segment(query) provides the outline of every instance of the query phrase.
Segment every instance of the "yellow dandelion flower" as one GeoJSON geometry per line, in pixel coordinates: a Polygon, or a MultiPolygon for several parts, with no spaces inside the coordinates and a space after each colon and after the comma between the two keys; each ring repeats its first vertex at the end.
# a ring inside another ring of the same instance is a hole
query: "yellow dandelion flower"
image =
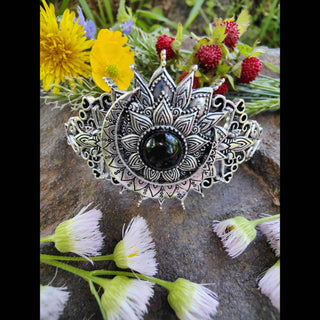
{"type": "Polygon", "coordinates": [[[90,52],[87,50],[91,48],[94,41],[84,36],[85,32],[83,26],[78,24],[78,18],[74,24],[75,13],[66,9],[63,14],[62,19],[59,26],[56,19],[54,6],[50,2],[50,8],[44,0],[43,2],[44,8],[40,6],[40,78],[43,87],[47,92],[54,85],[53,93],[58,93],[59,89],[58,84],[68,79],[82,76],[86,78],[90,75],[91,71],[89,63],[89,58],[90,52]]]}
{"type": "Polygon", "coordinates": [[[101,29],[97,38],[92,47],[90,55],[90,61],[92,69],[92,76],[97,86],[106,92],[112,91],[102,78],[105,77],[109,77],[115,82],[119,89],[124,90],[128,88],[133,77],[133,72],[130,68],[130,65],[134,64],[134,53],[129,46],[124,46],[127,42],[129,38],[122,36],[121,31],[113,31],[106,29],[101,29]]]}

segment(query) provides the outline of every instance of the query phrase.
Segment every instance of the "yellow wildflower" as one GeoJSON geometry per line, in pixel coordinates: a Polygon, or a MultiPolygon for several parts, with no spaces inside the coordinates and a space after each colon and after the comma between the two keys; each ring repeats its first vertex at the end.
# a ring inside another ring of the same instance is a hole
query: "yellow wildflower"
{"type": "Polygon", "coordinates": [[[92,69],[92,76],[97,86],[106,92],[112,91],[102,78],[105,77],[111,78],[121,90],[125,90],[129,87],[130,83],[133,78],[133,72],[130,68],[130,65],[134,64],[134,53],[129,46],[123,46],[128,42],[128,38],[122,35],[121,31],[113,31],[106,29],[102,29],[99,33],[97,39],[94,43],[90,55],[90,61],[92,69]]]}
{"type": "Polygon", "coordinates": [[[62,19],[59,26],[56,19],[54,6],[50,2],[50,8],[44,0],[43,2],[44,8],[40,6],[40,79],[43,83],[43,87],[47,92],[54,85],[53,92],[58,94],[59,90],[58,84],[68,79],[82,76],[87,78],[91,71],[89,63],[89,52],[94,40],[90,40],[84,36],[85,32],[83,26],[78,24],[78,17],[74,24],[75,13],[66,9],[63,14],[62,19]]]}

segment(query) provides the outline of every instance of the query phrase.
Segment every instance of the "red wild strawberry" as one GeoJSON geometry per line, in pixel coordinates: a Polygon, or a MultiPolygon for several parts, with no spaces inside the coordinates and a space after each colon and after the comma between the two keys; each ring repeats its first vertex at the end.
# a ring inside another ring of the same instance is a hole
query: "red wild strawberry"
{"type": "Polygon", "coordinates": [[[238,25],[236,22],[232,21],[224,21],[224,23],[222,24],[226,25],[225,35],[226,33],[227,35],[223,42],[230,50],[234,50],[235,47],[240,36],[238,25]]]}
{"type": "Polygon", "coordinates": [[[166,50],[166,59],[167,61],[170,60],[175,57],[176,54],[171,47],[171,43],[176,39],[174,38],[169,36],[165,34],[158,37],[156,45],[156,50],[159,57],[160,58],[161,51],[164,49],[166,50]]]}
{"type": "Polygon", "coordinates": [[[254,80],[258,75],[262,68],[262,64],[260,60],[256,57],[248,57],[243,60],[241,66],[241,74],[239,80],[238,78],[238,83],[248,83],[254,80]]]}
{"type": "Polygon", "coordinates": [[[214,91],[214,94],[220,94],[225,96],[227,94],[228,90],[228,85],[227,80],[225,77],[225,81],[220,85],[218,89],[214,91]]]}
{"type": "Polygon", "coordinates": [[[199,61],[199,67],[201,67],[209,71],[216,67],[220,60],[222,56],[222,52],[221,48],[217,45],[201,45],[197,52],[196,56],[198,57],[199,61]]]}
{"type": "Polygon", "coordinates": [[[238,24],[234,21],[233,20],[229,21],[224,21],[223,22],[221,18],[216,18],[212,24],[214,28],[215,27],[216,27],[224,25],[226,26],[225,32],[226,36],[223,42],[231,51],[233,51],[239,39],[240,35],[238,24]]]}

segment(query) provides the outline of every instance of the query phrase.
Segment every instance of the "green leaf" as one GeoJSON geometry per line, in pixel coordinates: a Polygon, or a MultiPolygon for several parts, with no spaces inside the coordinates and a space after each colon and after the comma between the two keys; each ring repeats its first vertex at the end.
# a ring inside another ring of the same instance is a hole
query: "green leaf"
{"type": "Polygon", "coordinates": [[[237,19],[236,21],[237,25],[238,23],[239,29],[240,36],[246,31],[250,23],[250,16],[248,10],[244,9],[246,10],[242,10],[237,19]]]}
{"type": "Polygon", "coordinates": [[[153,11],[139,10],[136,11],[136,14],[140,14],[148,18],[161,21],[176,29],[178,28],[178,24],[174,21],[172,21],[165,17],[161,11],[155,9],[154,7],[153,11]]]}
{"type": "Polygon", "coordinates": [[[231,73],[238,78],[240,78],[241,74],[241,67],[242,61],[237,62],[233,67],[232,66],[231,73]]]}
{"type": "Polygon", "coordinates": [[[175,38],[175,39],[179,41],[183,41],[184,40],[183,37],[183,28],[181,23],[178,23],[177,32],[175,38]]]}
{"type": "Polygon", "coordinates": [[[197,16],[199,13],[202,5],[204,1],[205,0],[196,0],[194,5],[190,12],[188,17],[185,23],[184,24],[183,29],[186,30],[197,16]]]}
{"type": "Polygon", "coordinates": [[[280,68],[273,65],[272,64],[265,61],[262,61],[263,63],[264,64],[269,68],[275,72],[280,73],[280,68]]]}
{"type": "Polygon", "coordinates": [[[107,14],[110,24],[112,25],[114,24],[114,20],[111,6],[110,1],[111,0],[104,0],[104,4],[106,9],[107,14]]]}
{"type": "Polygon", "coordinates": [[[179,25],[175,22],[170,20],[163,15],[162,12],[160,13],[156,10],[151,11],[153,12],[142,10],[138,10],[137,9],[136,14],[140,14],[144,16],[152,19],[161,21],[176,29],[178,26],[179,25]]]}
{"type": "Polygon", "coordinates": [[[252,48],[248,45],[244,44],[239,44],[235,47],[239,50],[239,54],[241,54],[245,56],[246,57],[252,52],[252,48]]]}
{"type": "MultiPolygon", "coordinates": [[[[107,28],[107,22],[105,17],[103,8],[101,2],[101,0],[98,0],[98,4],[100,16],[100,18],[97,14],[96,17],[97,19],[101,24],[103,28],[107,28]]],[[[95,12],[94,12],[95,14],[97,13],[95,12]]]]}
{"type": "Polygon", "coordinates": [[[266,50],[260,47],[261,48],[257,47],[247,56],[250,57],[257,57],[261,55],[266,52],[266,50]]]}
{"type": "Polygon", "coordinates": [[[224,40],[227,35],[225,32],[226,26],[224,25],[216,27],[213,30],[210,41],[210,44],[220,44],[224,40]]]}
{"type": "Polygon", "coordinates": [[[235,88],[234,80],[232,76],[228,74],[225,74],[225,76],[228,80],[233,90],[237,91],[236,86],[235,88]]]}
{"type": "Polygon", "coordinates": [[[175,52],[177,53],[180,49],[181,45],[181,41],[180,41],[176,39],[177,40],[175,40],[171,43],[171,47],[174,51],[175,52]]]}
{"type": "Polygon", "coordinates": [[[125,1],[126,0],[120,0],[119,2],[119,6],[117,14],[117,20],[119,23],[123,23],[129,20],[130,18],[126,10],[125,1]]]}
{"type": "Polygon", "coordinates": [[[216,71],[216,74],[222,76],[220,75],[225,75],[232,67],[232,65],[229,65],[225,63],[221,63],[223,64],[218,64],[216,71]]]}
{"type": "Polygon", "coordinates": [[[96,24],[95,20],[91,11],[86,1],[87,0],[79,0],[80,5],[87,19],[91,20],[96,24]]]}
{"type": "Polygon", "coordinates": [[[220,44],[220,48],[222,51],[222,59],[229,59],[230,57],[230,53],[228,49],[225,45],[226,44],[222,43],[220,44]]]}
{"type": "Polygon", "coordinates": [[[70,0],[63,0],[61,5],[58,11],[57,16],[59,16],[63,14],[63,13],[67,7],[70,0]]]}
{"type": "Polygon", "coordinates": [[[202,39],[201,37],[195,45],[194,44],[193,52],[196,53],[200,47],[201,45],[205,45],[209,44],[210,39],[207,37],[202,37],[202,39]]]}

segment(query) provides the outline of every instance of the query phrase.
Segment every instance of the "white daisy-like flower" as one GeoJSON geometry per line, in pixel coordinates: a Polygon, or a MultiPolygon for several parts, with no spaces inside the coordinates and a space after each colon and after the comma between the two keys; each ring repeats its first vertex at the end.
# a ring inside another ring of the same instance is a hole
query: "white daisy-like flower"
{"type": "Polygon", "coordinates": [[[113,253],[114,260],[117,266],[124,269],[129,268],[147,276],[154,276],[157,272],[157,263],[155,257],[156,254],[155,247],[149,228],[145,219],[139,216],[137,216],[131,220],[122,236],[123,238],[116,246],[113,253]]]}
{"type": "Polygon", "coordinates": [[[259,279],[258,286],[261,291],[264,295],[268,296],[272,303],[274,307],[276,307],[280,312],[280,259],[278,259],[278,261],[270,268],[257,279],[259,279]]]}
{"type": "Polygon", "coordinates": [[[69,297],[70,293],[66,291],[68,289],[65,287],[54,287],[47,285],[46,286],[40,285],[40,320],[57,320],[62,313],[69,297]]]}
{"type": "Polygon", "coordinates": [[[213,230],[220,238],[226,250],[231,257],[234,258],[240,255],[254,239],[256,235],[255,223],[252,222],[241,216],[238,216],[233,218],[222,221],[221,222],[216,220],[213,221],[213,230]]]}
{"type": "Polygon", "coordinates": [[[107,320],[122,320],[127,319],[134,320],[143,319],[143,315],[148,312],[147,307],[150,299],[153,295],[153,289],[154,283],[138,279],[133,279],[122,276],[117,276],[112,279],[106,279],[106,283],[104,287],[104,292],[101,297],[102,306],[107,316],[107,320]]]}
{"type": "Polygon", "coordinates": [[[89,256],[95,256],[100,254],[100,251],[103,245],[103,236],[99,229],[99,220],[101,219],[102,215],[101,211],[94,208],[86,212],[85,212],[91,203],[90,204],[80,210],[80,211],[76,216],[61,223],[57,227],[53,236],[53,240],[55,243],[55,247],[61,252],[72,252],[86,258],[89,256]]]}
{"type": "MultiPolygon", "coordinates": [[[[268,221],[259,224],[259,227],[261,231],[267,238],[267,240],[269,244],[274,251],[276,256],[280,258],[280,218],[277,219],[268,221]]],[[[263,216],[265,217],[269,217],[271,215],[264,214],[263,216]]]]}
{"type": "Polygon", "coordinates": [[[168,301],[171,307],[175,312],[178,318],[182,320],[199,320],[197,319],[205,320],[209,319],[217,313],[217,308],[219,304],[216,293],[210,290],[202,284],[198,284],[182,278],[178,278],[175,282],[171,283],[167,289],[169,290],[168,301]]]}

